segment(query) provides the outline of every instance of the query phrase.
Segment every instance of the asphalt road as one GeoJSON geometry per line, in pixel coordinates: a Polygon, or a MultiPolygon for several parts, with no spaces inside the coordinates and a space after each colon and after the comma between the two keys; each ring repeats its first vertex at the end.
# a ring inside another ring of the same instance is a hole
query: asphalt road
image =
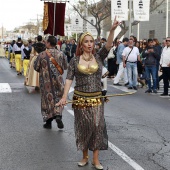
{"type": "MultiPolygon", "coordinates": [[[[23,83],[24,81],[24,76],[17,76],[15,70],[10,68],[7,59],[0,58],[0,170],[85,170],[93,170],[91,163],[92,153],[89,154],[90,158],[89,164],[85,167],[81,168],[77,167],[77,163],[82,157],[81,152],[77,150],[75,143],[74,130],[74,118],[72,114],[71,105],[68,105],[63,112],[64,130],[59,130],[55,122],[54,121],[52,130],[47,130],[42,127],[43,123],[40,111],[40,94],[37,92],[32,92],[32,88],[26,88],[23,83]]],[[[139,89],[135,94],[127,96],[117,97],[110,98],[110,102],[105,105],[105,116],[109,138],[109,151],[100,151],[100,160],[105,170],[170,170],[170,98],[162,98],[157,95],[143,93],[147,89],[139,89]]],[[[125,86],[118,89],[112,85],[112,81],[108,79],[108,94],[125,93],[121,90],[126,90],[125,86]]],[[[71,100],[72,90],[69,95],[69,99],[71,100]]]]}

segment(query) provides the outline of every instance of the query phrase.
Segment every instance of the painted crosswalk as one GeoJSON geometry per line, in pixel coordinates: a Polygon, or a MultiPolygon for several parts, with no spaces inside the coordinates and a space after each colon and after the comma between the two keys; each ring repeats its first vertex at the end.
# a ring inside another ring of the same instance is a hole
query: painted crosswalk
{"type": "Polygon", "coordinates": [[[12,91],[10,85],[7,83],[0,83],[0,93],[11,93],[12,91]]]}
{"type": "Polygon", "coordinates": [[[3,94],[8,93],[22,92],[26,90],[27,90],[28,93],[32,93],[36,90],[35,89],[34,87],[29,87],[24,85],[24,83],[0,83],[0,93],[5,93],[3,94]]]}
{"type": "MultiPolygon", "coordinates": [[[[117,86],[113,85],[113,79],[108,79],[108,86],[113,87],[120,90],[124,92],[135,92],[135,90],[128,90],[128,88],[124,86],[124,84],[123,80],[120,80],[119,84],[123,85],[121,86],[117,86]]],[[[166,98],[170,100],[170,96],[168,95],[169,96],[160,96],[164,91],[164,86],[163,81],[160,81],[159,86],[160,84],[159,90],[157,90],[157,93],[149,93],[152,95],[157,96],[162,98],[166,98]]],[[[146,90],[147,90],[147,86],[143,88],[144,93],[146,90]]],[[[139,82],[138,87],[139,90],[140,88],[139,87],[141,86],[139,82]]],[[[169,93],[170,95],[170,87],[169,89],[169,93]]]]}

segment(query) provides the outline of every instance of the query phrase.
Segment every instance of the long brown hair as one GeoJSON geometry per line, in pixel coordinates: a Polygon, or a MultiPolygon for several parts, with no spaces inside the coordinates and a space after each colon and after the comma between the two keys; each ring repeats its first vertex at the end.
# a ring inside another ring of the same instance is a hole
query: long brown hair
{"type": "MultiPolygon", "coordinates": [[[[84,40],[85,36],[91,36],[94,42],[94,39],[92,35],[88,32],[84,32],[86,33],[81,34],[79,38],[78,43],[76,50],[76,56],[81,56],[83,53],[83,49],[81,48],[83,40],[84,40]]],[[[95,45],[94,43],[93,47],[92,54],[95,54],[95,47],[94,49],[95,45]]]]}
{"type": "Polygon", "coordinates": [[[154,38],[153,41],[155,41],[156,45],[156,46],[160,44],[157,38],[154,38]]]}

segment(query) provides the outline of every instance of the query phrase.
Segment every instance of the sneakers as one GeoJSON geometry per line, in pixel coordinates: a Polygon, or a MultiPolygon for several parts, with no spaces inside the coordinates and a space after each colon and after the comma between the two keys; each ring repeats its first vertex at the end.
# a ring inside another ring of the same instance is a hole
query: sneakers
{"type": "Polygon", "coordinates": [[[153,92],[154,93],[156,94],[157,92],[158,91],[154,89],[153,92]]]}
{"type": "Polygon", "coordinates": [[[133,87],[128,87],[128,89],[133,89],[133,87]]]}
{"type": "Polygon", "coordinates": [[[127,86],[129,85],[129,82],[128,81],[127,83],[123,85],[127,86]]]}
{"type": "Polygon", "coordinates": [[[57,125],[59,129],[63,129],[64,127],[64,125],[62,121],[62,116],[58,116],[60,115],[56,116],[56,119],[57,125]]]}
{"type": "Polygon", "coordinates": [[[118,83],[114,84],[116,83],[112,84],[115,86],[120,86],[122,85],[118,83]]]}
{"type": "Polygon", "coordinates": [[[144,92],[146,93],[152,93],[152,91],[153,90],[149,89],[144,92]]]}

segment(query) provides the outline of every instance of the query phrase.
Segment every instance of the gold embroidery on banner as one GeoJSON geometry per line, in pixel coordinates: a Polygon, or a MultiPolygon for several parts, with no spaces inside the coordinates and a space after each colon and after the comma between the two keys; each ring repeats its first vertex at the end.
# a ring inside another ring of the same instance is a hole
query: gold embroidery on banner
{"type": "Polygon", "coordinates": [[[46,2],[44,2],[44,10],[43,23],[43,31],[45,31],[47,29],[49,21],[48,16],[48,3],[46,2]]]}

